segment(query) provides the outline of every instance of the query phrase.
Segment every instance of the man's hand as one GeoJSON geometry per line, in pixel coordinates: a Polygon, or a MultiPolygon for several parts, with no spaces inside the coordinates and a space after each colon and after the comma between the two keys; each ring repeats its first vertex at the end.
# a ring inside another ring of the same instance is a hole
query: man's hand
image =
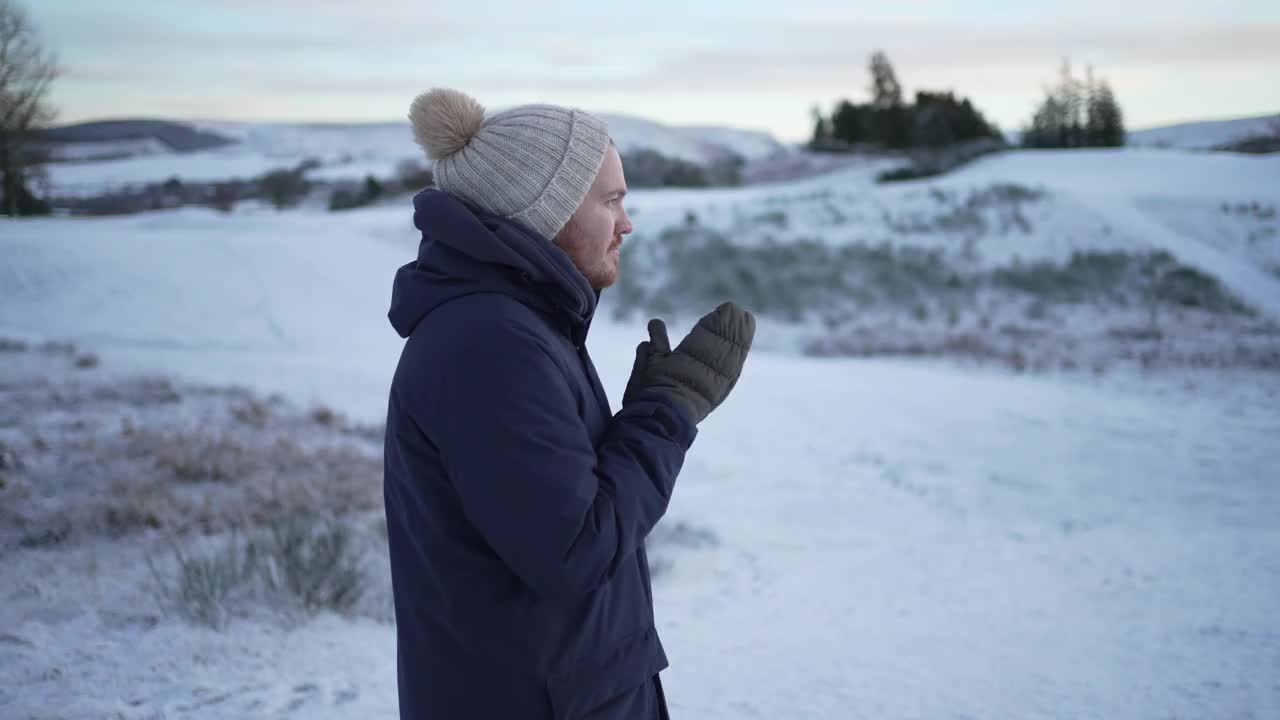
{"type": "Polygon", "coordinates": [[[665,394],[688,412],[696,425],[724,401],[737,382],[754,337],[755,320],[752,314],[734,303],[726,302],[700,319],[691,332],[672,351],[664,322],[656,318],[649,321],[648,328],[650,339],[637,345],[636,359],[624,396],[624,405],[645,390],[655,389],[665,394]]]}

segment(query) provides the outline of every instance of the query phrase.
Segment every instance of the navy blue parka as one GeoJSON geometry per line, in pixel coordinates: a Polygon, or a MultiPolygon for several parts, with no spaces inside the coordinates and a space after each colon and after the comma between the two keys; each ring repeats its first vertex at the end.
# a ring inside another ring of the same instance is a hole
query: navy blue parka
{"type": "Polygon", "coordinates": [[[584,344],[599,297],[562,249],[519,224],[486,214],[437,189],[415,196],[415,222],[422,235],[417,259],[400,268],[394,280],[389,321],[406,340],[390,391],[386,432],[384,490],[397,627],[400,716],[404,719],[654,720],[668,716],[658,673],[669,664],[654,626],[653,599],[644,541],[668,507],[676,478],[697,431],[685,413],[659,393],[639,393],[614,414],[584,344]]]}

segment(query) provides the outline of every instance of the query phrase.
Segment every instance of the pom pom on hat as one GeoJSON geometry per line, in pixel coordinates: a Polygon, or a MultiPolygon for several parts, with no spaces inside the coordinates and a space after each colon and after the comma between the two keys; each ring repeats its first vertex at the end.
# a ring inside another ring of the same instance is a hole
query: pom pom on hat
{"type": "Polygon", "coordinates": [[[486,110],[475,99],[459,91],[445,88],[434,88],[415,97],[411,105],[409,115],[415,141],[423,148],[430,159],[434,161],[448,157],[463,149],[483,125],[486,110]]]}

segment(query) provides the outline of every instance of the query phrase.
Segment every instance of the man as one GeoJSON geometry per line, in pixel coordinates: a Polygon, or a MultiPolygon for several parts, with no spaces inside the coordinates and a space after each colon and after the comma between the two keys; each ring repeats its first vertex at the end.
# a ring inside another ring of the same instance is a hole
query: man
{"type": "Polygon", "coordinates": [[[522,106],[487,118],[477,101],[457,91],[436,89],[415,98],[410,115],[416,139],[434,162],[436,185],[415,197],[415,225],[423,232],[417,260],[401,267],[395,278],[389,319],[406,342],[390,391],[385,452],[385,494],[398,640],[399,695],[401,718],[654,720],[669,717],[657,673],[669,664],[654,628],[650,577],[643,541],[667,509],[678,472],[702,419],[723,401],[738,379],[756,328],[752,315],[728,302],[703,318],[674,350],[660,319],[649,322],[650,340],[640,343],[620,412],[614,414],[584,345],[601,290],[618,279],[621,238],[633,229],[621,202],[626,190],[621,161],[601,120],[578,110],[546,105],[522,106]]]}

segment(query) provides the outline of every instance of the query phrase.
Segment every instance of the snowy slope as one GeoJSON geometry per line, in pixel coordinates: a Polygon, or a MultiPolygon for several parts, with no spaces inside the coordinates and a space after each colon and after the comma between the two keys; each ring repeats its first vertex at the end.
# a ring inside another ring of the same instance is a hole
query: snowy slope
{"type": "MultiPolygon", "coordinates": [[[[674,716],[715,720],[978,717],[1271,718],[1280,715],[1274,607],[1280,600],[1280,487],[1271,480],[1280,458],[1280,382],[1273,371],[1019,375],[929,361],[818,359],[774,351],[765,325],[760,342],[730,400],[703,424],[660,529],[690,528],[693,541],[662,541],[655,550],[665,567],[654,580],[657,621],[672,665],[663,675],[674,716]]],[[[0,221],[0,337],[70,339],[97,353],[110,373],[161,373],[184,381],[243,385],[306,405],[322,402],[366,422],[379,422],[400,343],[385,321],[391,276],[416,250],[408,204],[339,214],[177,211],[111,219],[0,221]]],[[[0,563],[0,625],[0,717],[381,717],[394,714],[394,633],[386,624],[326,615],[286,630],[265,619],[246,619],[220,634],[154,615],[145,559],[167,545],[158,539],[16,552],[0,563]]],[[[1002,234],[991,224],[979,242],[991,264],[1011,257],[1059,256],[1073,248],[1166,246],[1213,269],[1264,307],[1280,280],[1253,288],[1245,237],[1233,234],[1246,220],[1220,211],[1221,202],[1277,204],[1275,159],[1130,151],[1087,153],[1015,153],[989,158],[943,180],[876,187],[874,164],[782,185],[734,190],[634,192],[637,238],[692,211],[704,222],[785,234],[820,234],[829,242],[953,243],[948,230],[894,231],[997,182],[1045,188],[1044,198],[1023,208],[1034,231],[1002,234]],[[787,211],[786,229],[752,218],[773,208],[787,211]]],[[[616,408],[643,326],[601,314],[588,343],[616,408]]],[[[24,379],[0,354],[0,384],[24,379]]]]}
{"type": "Polygon", "coordinates": [[[393,157],[399,154],[414,155],[417,149],[412,143],[407,124],[402,122],[350,124],[326,123],[304,124],[264,124],[229,122],[205,122],[198,125],[201,130],[208,130],[240,142],[245,150],[269,157],[285,158],[290,160],[311,157],[325,158],[350,154],[356,157],[393,157]]]}
{"type": "Polygon", "coordinates": [[[1272,156],[1243,156],[1227,154],[1198,154],[1147,149],[1086,149],[1082,150],[1022,150],[981,158],[942,179],[945,183],[1014,182],[1083,194],[1112,195],[1154,195],[1203,198],[1215,200],[1277,199],[1280,195],[1276,182],[1280,177],[1280,158],[1272,156]]]}
{"type": "Polygon", "coordinates": [[[1139,130],[1128,133],[1127,143],[1132,146],[1161,147],[1185,149],[1209,149],[1253,136],[1273,134],[1280,121],[1280,114],[1228,120],[1192,122],[1139,130]]]}
{"type": "Polygon", "coordinates": [[[779,141],[766,131],[710,126],[682,126],[677,128],[679,132],[728,148],[749,161],[789,151],[791,148],[779,141]]]}
{"type": "Polygon", "coordinates": [[[1076,251],[1103,250],[1147,251],[1161,249],[1215,277],[1270,316],[1280,315],[1280,156],[1251,156],[1140,149],[1119,150],[1015,151],[986,157],[941,178],[877,186],[873,178],[892,161],[869,161],[824,175],[791,182],[734,189],[666,190],[638,193],[630,200],[640,236],[656,236],[662,228],[684,223],[691,213],[699,224],[717,230],[738,244],[813,239],[829,243],[932,247],[973,258],[983,267],[1003,266],[1017,259],[1065,261],[1076,251]],[[1236,212],[1241,204],[1256,208],[1248,213],[1236,212]]]}
{"type": "Polygon", "coordinates": [[[1250,223],[1250,219],[1223,218],[1223,208],[1243,202],[1262,203],[1273,210],[1280,205],[1280,156],[1195,155],[1172,152],[1133,150],[1099,150],[1095,151],[1025,151],[979,161],[944,180],[942,186],[998,182],[1036,183],[1083,202],[1104,223],[1137,242],[1169,251],[1172,255],[1222,280],[1245,299],[1273,317],[1280,315],[1280,235],[1264,235],[1261,248],[1240,236],[1235,243],[1223,243],[1222,226],[1250,223]],[[1218,219],[1218,227],[1208,231],[1189,222],[1165,219],[1164,211],[1181,209],[1185,218],[1190,207],[1200,211],[1197,217],[1218,219]]]}
{"type": "Polygon", "coordinates": [[[653,149],[664,155],[706,165],[724,158],[731,153],[739,155],[748,160],[758,159],[787,149],[767,132],[709,127],[686,127],[669,126],[649,120],[632,116],[605,113],[600,116],[608,123],[610,134],[623,152],[636,149],[653,149]]]}

